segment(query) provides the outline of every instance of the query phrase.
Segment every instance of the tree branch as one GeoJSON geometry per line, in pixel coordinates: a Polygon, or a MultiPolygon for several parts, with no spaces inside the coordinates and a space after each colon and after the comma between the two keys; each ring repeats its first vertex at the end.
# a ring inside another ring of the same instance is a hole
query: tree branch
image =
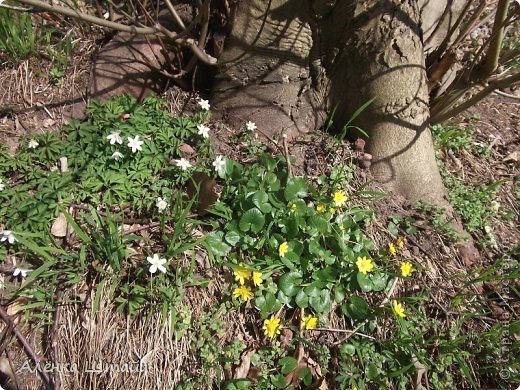
{"type": "Polygon", "coordinates": [[[497,68],[499,59],[500,51],[504,35],[504,26],[507,16],[509,4],[509,0],[500,0],[497,9],[494,22],[493,29],[491,34],[492,38],[482,70],[482,75],[486,77],[490,76],[497,68]]]}
{"type": "Polygon", "coordinates": [[[431,119],[431,123],[434,124],[442,122],[462,112],[484,98],[495,90],[508,86],[512,85],[520,81],[520,71],[508,77],[494,81],[482,90],[473,96],[456,107],[455,107],[450,110],[443,112],[442,111],[434,115],[431,119]]]}

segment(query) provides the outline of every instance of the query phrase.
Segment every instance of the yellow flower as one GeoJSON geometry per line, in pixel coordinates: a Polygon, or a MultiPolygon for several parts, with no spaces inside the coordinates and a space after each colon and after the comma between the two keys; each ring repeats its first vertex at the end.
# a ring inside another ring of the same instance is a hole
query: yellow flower
{"type": "Polygon", "coordinates": [[[396,249],[393,243],[389,243],[388,246],[388,250],[390,254],[390,255],[394,256],[396,253],[396,249]]]}
{"type": "Polygon", "coordinates": [[[334,215],[335,209],[331,207],[330,209],[329,207],[329,211],[332,215],[333,213],[334,215]]]}
{"type": "Polygon", "coordinates": [[[298,207],[297,206],[295,203],[292,203],[291,208],[292,211],[296,211],[298,207]]]}
{"type": "Polygon", "coordinates": [[[348,200],[349,199],[345,192],[346,191],[341,190],[340,191],[336,191],[333,195],[333,201],[335,206],[338,207],[342,207],[348,200]]]}
{"type": "Polygon", "coordinates": [[[356,264],[358,268],[359,272],[365,275],[370,272],[371,272],[374,267],[373,261],[370,259],[366,258],[366,256],[362,257],[364,258],[358,257],[356,263],[356,264]]]}
{"type": "Polygon", "coordinates": [[[287,241],[284,241],[279,247],[278,252],[279,250],[279,255],[280,257],[284,257],[288,250],[288,245],[287,241]]]}
{"type": "Polygon", "coordinates": [[[249,287],[245,286],[241,286],[239,287],[234,289],[233,294],[233,295],[236,299],[240,298],[241,300],[246,301],[250,300],[254,296],[252,292],[249,287]]]}
{"type": "Polygon", "coordinates": [[[403,277],[407,277],[409,276],[415,271],[413,267],[412,263],[408,262],[403,262],[401,265],[401,273],[403,277]]]}
{"type": "Polygon", "coordinates": [[[265,335],[271,338],[273,338],[276,334],[280,334],[282,326],[280,324],[280,319],[273,316],[270,317],[272,318],[264,320],[264,324],[263,328],[265,335]]]}
{"type": "Polygon", "coordinates": [[[319,204],[316,208],[317,212],[320,213],[325,213],[326,211],[326,206],[323,204],[319,204]]]}
{"type": "Polygon", "coordinates": [[[306,330],[311,330],[316,328],[318,320],[317,318],[311,315],[306,315],[308,316],[303,317],[302,322],[302,328],[304,328],[306,330]]]}
{"type": "Polygon", "coordinates": [[[251,272],[244,267],[242,262],[239,266],[239,267],[235,269],[233,273],[234,273],[235,281],[239,282],[240,285],[244,285],[245,281],[245,280],[249,280],[251,276],[251,272]]]}
{"type": "Polygon", "coordinates": [[[252,276],[253,285],[257,287],[261,285],[263,281],[262,277],[262,273],[261,272],[253,271],[252,276]]]}
{"type": "Polygon", "coordinates": [[[396,244],[400,250],[401,249],[404,247],[404,238],[401,236],[399,236],[396,241],[396,244]]]}
{"type": "Polygon", "coordinates": [[[404,306],[400,303],[398,303],[395,299],[392,303],[392,308],[395,314],[400,317],[402,318],[406,317],[404,306]]]}

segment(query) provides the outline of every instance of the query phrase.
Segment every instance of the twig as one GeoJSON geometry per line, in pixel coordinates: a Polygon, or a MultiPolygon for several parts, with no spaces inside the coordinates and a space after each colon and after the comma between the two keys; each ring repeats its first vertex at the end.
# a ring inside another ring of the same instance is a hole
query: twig
{"type": "MultiPolygon", "coordinates": [[[[60,288],[56,293],[56,299],[54,315],[52,327],[50,331],[49,338],[51,354],[51,361],[56,362],[58,357],[56,345],[57,345],[56,338],[57,330],[60,319],[60,313],[59,309],[61,304],[63,292],[60,288]]],[[[53,380],[54,390],[60,390],[61,386],[60,370],[53,370],[53,380]]]]}
{"type": "Polygon", "coordinates": [[[520,81],[520,72],[517,73],[505,78],[497,80],[491,83],[485,88],[470,98],[459,105],[447,111],[438,113],[431,118],[431,123],[433,124],[440,123],[464,111],[468,108],[472,106],[485,97],[490,94],[494,91],[501,88],[512,85],[520,81]]]}
{"type": "Polygon", "coordinates": [[[493,27],[492,34],[492,39],[490,44],[488,50],[482,71],[483,76],[486,77],[490,76],[498,67],[499,57],[505,29],[504,24],[507,17],[507,13],[509,6],[509,0],[500,0],[498,4],[493,27]]]}
{"type": "Polygon", "coordinates": [[[283,144],[285,157],[288,170],[288,179],[292,178],[293,176],[292,165],[290,161],[290,157],[287,142],[287,137],[285,133],[283,136],[283,144]]]}
{"type": "Polygon", "coordinates": [[[26,353],[30,358],[35,366],[38,373],[45,384],[46,389],[52,389],[51,382],[46,372],[42,370],[42,366],[38,357],[25,338],[16,328],[11,318],[7,313],[1,305],[0,308],[0,318],[5,322],[7,326],[12,326],[12,331],[26,353]]]}
{"type": "Polygon", "coordinates": [[[186,28],[182,20],[179,16],[172,4],[170,0],[165,0],[165,2],[170,13],[175,21],[178,25],[178,26],[184,30],[186,28]]]}
{"type": "Polygon", "coordinates": [[[16,389],[22,389],[22,387],[19,382],[18,379],[18,375],[17,377],[15,366],[14,368],[13,360],[11,357],[11,353],[7,350],[5,350],[5,353],[7,357],[13,376],[12,379],[14,380],[16,387],[16,389]]]}
{"type": "Polygon", "coordinates": [[[333,332],[340,333],[344,333],[351,334],[355,333],[355,334],[363,337],[368,338],[372,340],[376,340],[376,338],[372,336],[364,334],[364,333],[357,332],[350,330],[341,329],[329,328],[315,328],[311,330],[314,331],[333,332]]]}

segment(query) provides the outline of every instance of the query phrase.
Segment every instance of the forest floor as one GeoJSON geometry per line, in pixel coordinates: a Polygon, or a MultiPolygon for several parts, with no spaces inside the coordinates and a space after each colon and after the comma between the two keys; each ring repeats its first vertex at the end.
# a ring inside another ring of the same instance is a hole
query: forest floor
{"type": "MultiPolygon", "coordinates": [[[[406,241],[403,258],[412,259],[417,269],[415,277],[400,284],[392,292],[395,296],[412,297],[407,303],[416,310],[415,326],[421,336],[410,331],[409,335],[417,344],[413,366],[402,371],[408,382],[384,376],[388,348],[384,347],[393,335],[388,317],[381,317],[378,329],[366,337],[377,339],[377,347],[361,346],[357,338],[345,347],[352,324],[336,311],[329,313],[317,330],[308,331],[304,343],[296,343],[297,335],[287,327],[275,347],[261,337],[262,326],[252,307],[221,306],[228,300],[233,277],[229,268],[219,267],[201,248],[196,258],[197,275],[211,281],[202,288],[195,283],[186,284],[181,305],[190,315],[183,317],[185,329],[172,337],[161,312],[148,311],[129,317],[115,312],[105,290],[84,281],[60,295],[77,295],[79,304],[64,306],[51,332],[55,333],[52,348],[46,345],[42,331],[46,315],[23,316],[39,307],[30,307],[31,297],[24,297],[24,311],[16,308],[22,304],[4,291],[1,305],[16,321],[16,326],[42,361],[77,362],[87,357],[95,361],[126,362],[149,358],[146,373],[48,373],[54,381],[56,375],[64,388],[122,388],[130,383],[149,389],[152,382],[163,388],[209,388],[211,383],[234,379],[266,380],[270,387],[280,386],[280,377],[272,373],[281,372],[288,382],[308,389],[294,378],[292,360],[283,357],[294,357],[298,366],[310,368],[312,388],[351,388],[352,384],[366,383],[368,389],[393,383],[440,388],[516,388],[518,377],[518,355],[512,355],[520,338],[520,284],[517,274],[520,251],[520,116],[518,92],[509,90],[515,97],[493,94],[457,117],[433,129],[439,164],[452,203],[479,250],[480,256],[470,267],[462,263],[441,213],[427,205],[413,205],[391,196],[359,199],[358,205],[373,210],[373,220],[363,231],[374,244],[374,252],[386,252],[390,242],[403,235],[406,241]],[[361,356],[377,355],[374,372],[361,356]],[[96,298],[99,310],[89,317],[90,309],[96,298]],[[350,345],[357,347],[356,356],[350,353],[350,345]],[[268,367],[268,375],[257,367],[268,367]],[[286,356],[279,349],[291,352],[286,356]]],[[[0,65],[0,145],[8,145],[2,152],[13,155],[18,148],[27,148],[28,141],[50,132],[58,132],[73,119],[83,119],[92,58],[97,48],[97,42],[79,39],[73,43],[73,56],[62,69],[53,62],[33,57],[0,65]]],[[[369,171],[356,166],[354,146],[325,133],[316,131],[288,143],[288,154],[298,156],[293,174],[313,178],[331,174],[339,164],[349,164],[352,175],[348,187],[353,194],[368,188],[373,192],[381,191],[370,179],[369,171]]],[[[247,166],[256,163],[256,154],[250,148],[266,149],[259,143],[241,136],[244,131],[209,121],[217,153],[247,166]]],[[[168,112],[176,117],[196,113],[198,96],[186,93],[173,86],[162,95],[168,112]]],[[[7,357],[16,367],[16,379],[30,387],[39,382],[36,374],[20,368],[27,358],[14,339],[7,341],[7,357]]],[[[23,259],[23,251],[11,252],[3,247],[3,281],[16,285],[21,281],[12,277],[15,256],[23,259]]],[[[141,236],[154,237],[159,227],[148,222],[131,225],[141,236]]],[[[395,347],[391,357],[396,361],[405,348],[395,347]]],[[[284,316],[291,321],[297,312],[286,309],[284,316]]],[[[9,220],[0,220],[0,228],[8,230],[9,220]]],[[[276,154],[276,145],[267,145],[267,150],[276,154]]],[[[4,183],[15,184],[4,177],[4,183]]]]}

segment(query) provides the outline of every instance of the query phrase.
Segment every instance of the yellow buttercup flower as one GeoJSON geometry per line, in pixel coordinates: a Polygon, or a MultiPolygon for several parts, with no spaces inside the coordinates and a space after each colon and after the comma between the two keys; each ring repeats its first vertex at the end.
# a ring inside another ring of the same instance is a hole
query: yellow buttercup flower
{"type": "Polygon", "coordinates": [[[311,315],[306,315],[308,316],[303,317],[302,322],[302,328],[304,328],[306,330],[311,330],[316,328],[318,321],[319,320],[315,317],[311,315]]]}
{"type": "Polygon", "coordinates": [[[401,236],[399,236],[396,241],[396,244],[400,250],[401,249],[404,247],[404,238],[401,236]]]}
{"type": "Polygon", "coordinates": [[[297,206],[295,203],[292,203],[291,208],[292,211],[296,211],[298,207],[297,206]]]}
{"type": "Polygon", "coordinates": [[[262,273],[261,272],[253,271],[252,276],[253,285],[257,287],[261,285],[263,281],[262,277],[262,273]]]}
{"type": "Polygon", "coordinates": [[[396,253],[396,249],[393,243],[389,243],[388,246],[388,250],[390,254],[390,255],[394,256],[396,253]]]}
{"type": "Polygon", "coordinates": [[[326,211],[326,206],[323,204],[319,204],[316,208],[317,212],[320,213],[325,213],[326,211]]]}
{"type": "Polygon", "coordinates": [[[403,277],[407,277],[409,276],[415,271],[413,267],[412,263],[408,262],[403,262],[401,265],[401,273],[403,277]]]}
{"type": "Polygon", "coordinates": [[[335,209],[331,207],[330,209],[329,207],[329,211],[332,215],[333,213],[334,215],[335,209]]]}
{"type": "Polygon", "coordinates": [[[288,245],[287,241],[286,241],[281,244],[280,245],[278,249],[280,258],[281,257],[284,257],[288,250],[288,245]]]}
{"type": "Polygon", "coordinates": [[[333,195],[333,201],[335,206],[338,207],[342,207],[348,200],[349,199],[345,192],[346,191],[341,190],[340,191],[336,191],[333,195]]]}
{"type": "Polygon", "coordinates": [[[356,264],[358,268],[359,272],[365,275],[370,272],[371,272],[374,267],[373,261],[365,256],[363,258],[359,257],[357,259],[356,264]]]}
{"type": "Polygon", "coordinates": [[[392,308],[395,314],[400,317],[402,318],[406,317],[404,306],[400,303],[394,300],[392,303],[392,308]]]}
{"type": "Polygon", "coordinates": [[[240,299],[244,301],[246,301],[250,300],[254,296],[252,292],[249,287],[245,286],[241,286],[239,287],[234,289],[233,294],[233,296],[237,299],[241,298],[240,299]]]}
{"type": "Polygon", "coordinates": [[[235,281],[237,281],[240,285],[244,285],[245,281],[250,279],[251,275],[251,272],[244,267],[242,262],[239,266],[239,267],[235,269],[233,273],[234,275],[235,281]]]}
{"type": "Polygon", "coordinates": [[[282,327],[280,323],[280,319],[273,316],[270,317],[272,318],[264,320],[264,324],[263,328],[265,335],[269,337],[270,338],[274,338],[275,334],[279,334],[281,333],[281,329],[282,327]]]}

